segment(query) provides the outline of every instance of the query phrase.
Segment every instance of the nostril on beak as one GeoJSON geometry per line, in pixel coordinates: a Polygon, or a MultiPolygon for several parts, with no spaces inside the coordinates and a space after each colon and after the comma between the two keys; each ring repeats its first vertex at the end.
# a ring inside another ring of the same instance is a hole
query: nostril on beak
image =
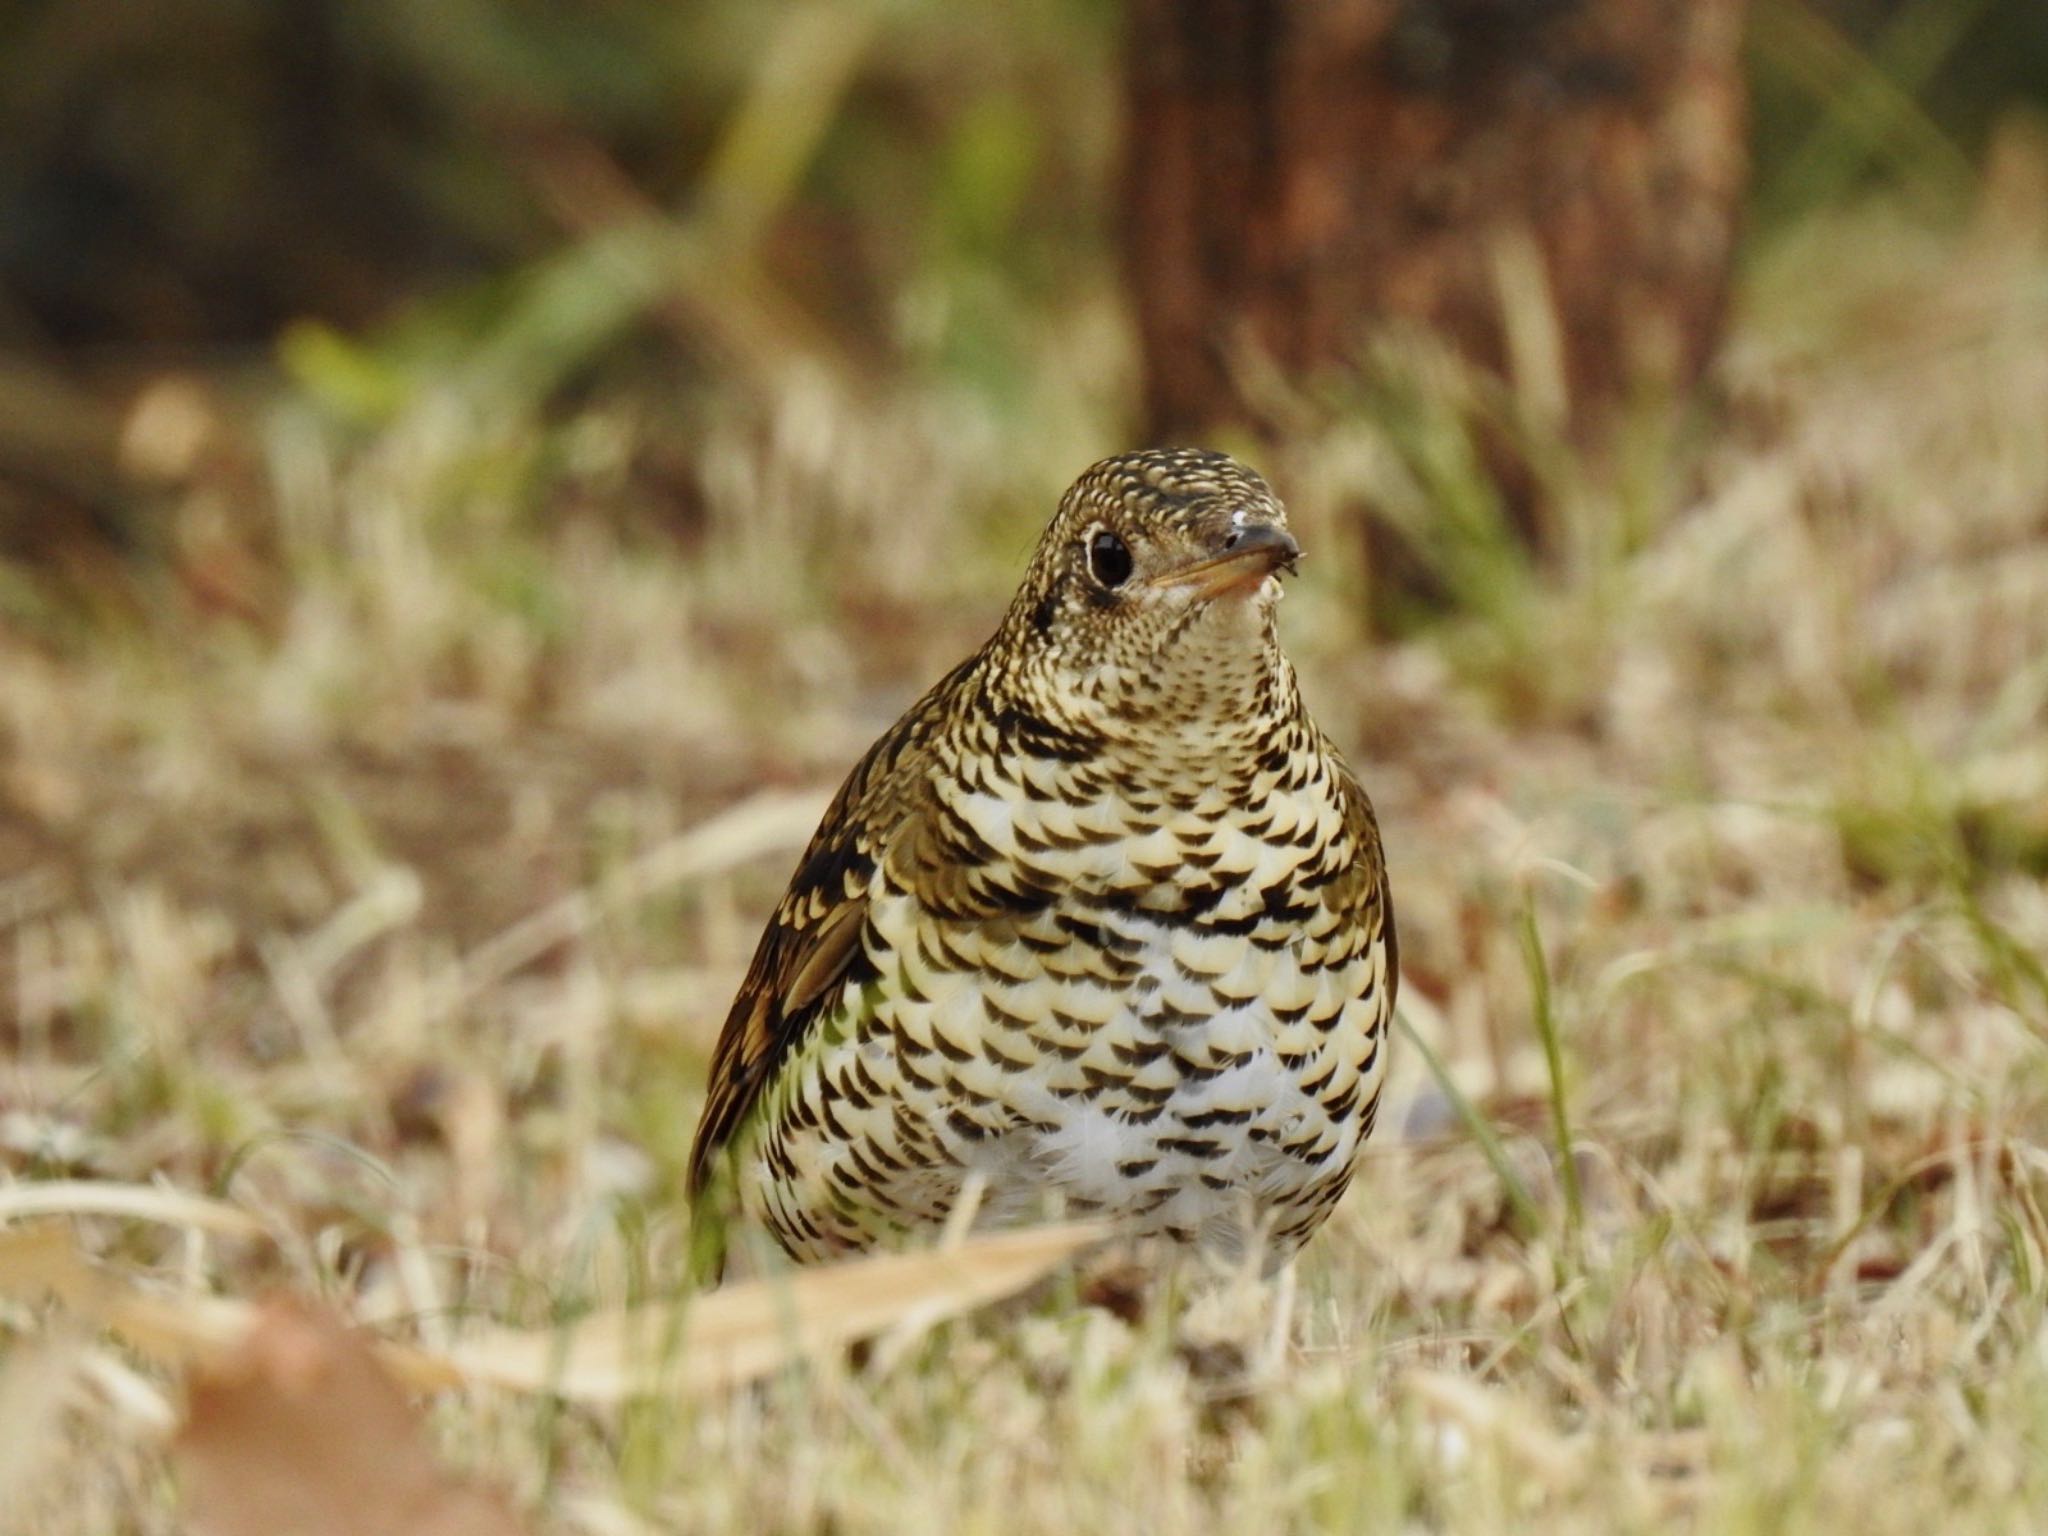
{"type": "Polygon", "coordinates": [[[1268,523],[1253,523],[1230,528],[1218,547],[1220,554],[1225,557],[1261,553],[1270,557],[1275,564],[1290,564],[1298,559],[1301,553],[1299,545],[1290,534],[1283,529],[1268,523]]]}

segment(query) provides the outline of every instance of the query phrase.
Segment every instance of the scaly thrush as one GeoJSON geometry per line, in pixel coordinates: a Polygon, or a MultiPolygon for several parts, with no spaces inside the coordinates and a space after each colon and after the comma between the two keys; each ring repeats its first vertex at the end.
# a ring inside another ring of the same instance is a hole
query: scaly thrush
{"type": "Polygon", "coordinates": [[[1054,1207],[1231,1254],[1256,1241],[1276,1266],[1318,1229],[1346,1187],[1375,1119],[1397,982],[1395,927],[1377,824],[1365,792],[1306,711],[1274,625],[1279,579],[1300,557],[1283,508],[1259,476],[1219,453],[1162,449],[1097,463],[1066,494],[999,629],[867,751],[831,805],[759,944],[718,1043],[689,1175],[700,1221],[722,1247],[723,1219],[737,1205],[802,1261],[846,1254],[943,1222],[970,1182],[981,1192],[980,1222],[1015,1222],[1054,1207]]]}

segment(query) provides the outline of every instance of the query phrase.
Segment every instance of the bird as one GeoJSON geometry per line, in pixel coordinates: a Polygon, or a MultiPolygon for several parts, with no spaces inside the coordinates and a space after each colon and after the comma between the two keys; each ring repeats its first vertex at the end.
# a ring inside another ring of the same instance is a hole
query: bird
{"type": "Polygon", "coordinates": [[[736,1217],[765,1229],[796,1262],[831,1261],[933,1234],[967,1201],[974,1227],[1014,1225],[1052,1214],[1098,1219],[1132,1235],[1281,1268],[1324,1222],[1350,1182],[1377,1114],[1398,981],[1397,933],[1380,832],[1368,794],[1308,712],[1277,632],[1276,607],[1302,555],[1282,505],[1260,474],[1220,452],[1180,447],[1124,453],[1093,465],[1065,492],[993,637],[935,685],[859,759],[827,811],[759,942],[717,1042],[687,1173],[698,1262],[718,1274],[736,1217]]]}

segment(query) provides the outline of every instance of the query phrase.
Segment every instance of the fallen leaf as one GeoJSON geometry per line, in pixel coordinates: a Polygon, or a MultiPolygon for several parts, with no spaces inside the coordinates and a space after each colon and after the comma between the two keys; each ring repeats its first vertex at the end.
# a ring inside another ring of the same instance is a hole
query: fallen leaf
{"type": "MultiPolygon", "coordinates": [[[[386,1341],[375,1346],[376,1356],[398,1381],[420,1391],[480,1384],[597,1403],[661,1394],[716,1391],[742,1384],[888,1330],[899,1350],[921,1328],[1021,1290],[1104,1235],[1095,1224],[1065,1224],[976,1236],[950,1248],[864,1258],[735,1285],[681,1302],[596,1314],[562,1327],[538,1330],[497,1329],[476,1333],[441,1352],[386,1341]]],[[[52,1296],[76,1315],[114,1332],[161,1363],[207,1369],[239,1354],[262,1318],[248,1301],[154,1290],[87,1261],[63,1226],[51,1225],[0,1233],[0,1294],[33,1304],[52,1296]]]]}
{"type": "Polygon", "coordinates": [[[735,1386],[885,1331],[900,1346],[923,1327],[1024,1288],[1102,1235],[1093,1224],[1043,1227],[972,1238],[938,1250],[879,1256],[742,1284],[681,1303],[600,1314],[558,1330],[482,1332],[444,1352],[380,1343],[290,1299],[264,1304],[156,1290],[86,1259],[68,1228],[55,1223],[0,1233],[0,1294],[37,1306],[50,1299],[188,1375],[187,1418],[175,1444],[195,1530],[217,1536],[518,1536],[521,1530],[501,1500],[452,1477],[430,1451],[404,1389],[486,1385],[602,1403],[659,1393],[700,1392],[735,1386]]]}
{"type": "Polygon", "coordinates": [[[53,1298],[77,1317],[120,1334],[128,1343],[162,1363],[175,1365],[219,1355],[238,1346],[250,1330],[254,1314],[247,1303],[203,1296],[161,1294],[145,1290],[132,1280],[95,1266],[81,1253],[70,1231],[61,1224],[47,1223],[0,1233],[0,1295],[31,1305],[53,1298]]]}
{"type": "Polygon", "coordinates": [[[601,1403],[666,1393],[713,1391],[741,1384],[886,1330],[915,1330],[1021,1290],[1103,1235],[1096,1225],[1067,1223],[975,1237],[948,1249],[884,1255],[738,1284],[683,1302],[596,1315],[561,1328],[535,1331],[503,1330],[469,1337],[453,1346],[442,1360],[454,1379],[601,1403]]]}
{"type": "Polygon", "coordinates": [[[246,1338],[222,1360],[194,1367],[188,1387],[187,1417],[173,1448],[193,1526],[209,1536],[519,1536],[522,1528],[499,1497],[454,1478],[427,1446],[418,1413],[378,1360],[364,1335],[291,1299],[280,1299],[258,1307],[246,1338]]]}

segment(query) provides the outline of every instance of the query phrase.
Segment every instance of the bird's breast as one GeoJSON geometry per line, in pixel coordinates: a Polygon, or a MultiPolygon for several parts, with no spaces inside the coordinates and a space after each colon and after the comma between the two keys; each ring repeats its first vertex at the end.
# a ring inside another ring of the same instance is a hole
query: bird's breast
{"type": "Polygon", "coordinates": [[[1250,1207],[1307,1231],[1341,1187],[1372,1118],[1390,981],[1383,935],[1344,903],[1324,899],[1334,878],[1367,854],[1346,822],[1337,778],[1329,766],[1278,757],[1239,781],[1153,785],[1093,762],[1065,762],[1053,777],[986,768],[937,783],[937,813],[957,823],[919,840],[920,853],[878,865],[863,935],[874,980],[847,991],[793,1076],[754,1198],[802,1239],[797,1213],[830,1226],[831,1187],[858,1187],[887,1221],[939,1219],[952,1178],[981,1175],[992,1221],[1028,1218],[1051,1197],[1191,1240],[1233,1227],[1250,1207]]]}

